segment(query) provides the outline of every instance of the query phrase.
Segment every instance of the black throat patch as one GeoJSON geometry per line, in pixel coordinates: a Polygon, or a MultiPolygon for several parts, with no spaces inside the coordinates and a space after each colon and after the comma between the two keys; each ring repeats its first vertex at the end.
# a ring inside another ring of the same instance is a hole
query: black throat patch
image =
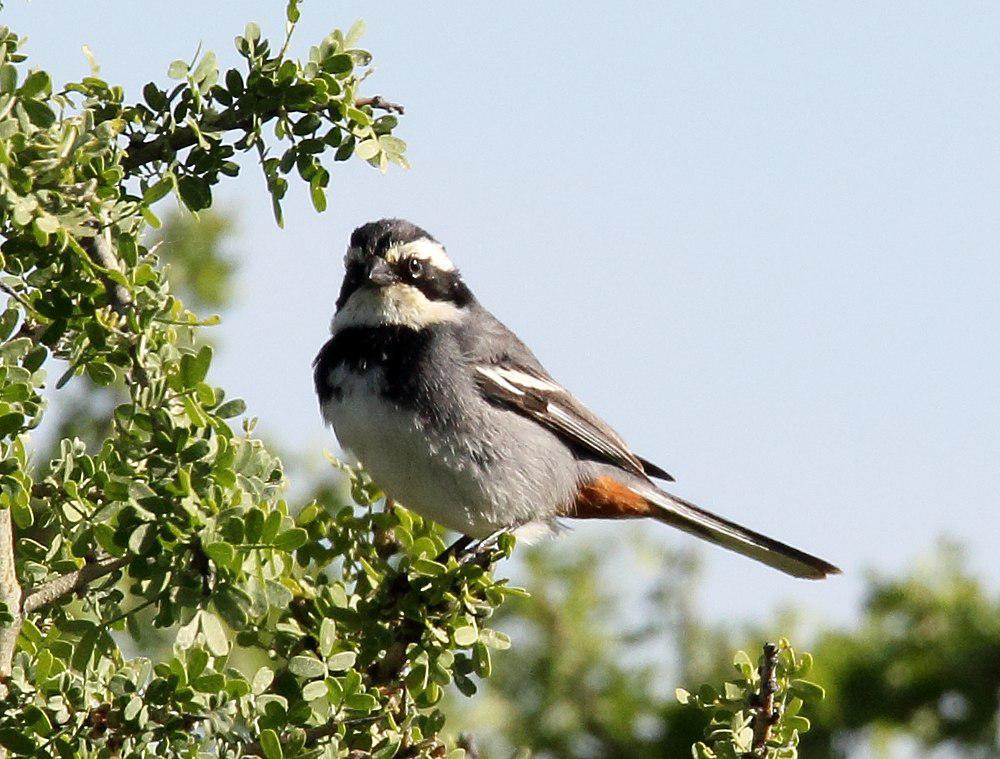
{"type": "Polygon", "coordinates": [[[380,376],[378,391],[381,396],[397,404],[411,406],[416,403],[419,389],[414,378],[420,376],[419,365],[433,336],[429,329],[418,330],[400,325],[345,327],[328,340],[313,362],[315,388],[321,405],[341,400],[343,390],[333,382],[333,372],[341,367],[354,374],[363,375],[377,371],[380,376]]]}

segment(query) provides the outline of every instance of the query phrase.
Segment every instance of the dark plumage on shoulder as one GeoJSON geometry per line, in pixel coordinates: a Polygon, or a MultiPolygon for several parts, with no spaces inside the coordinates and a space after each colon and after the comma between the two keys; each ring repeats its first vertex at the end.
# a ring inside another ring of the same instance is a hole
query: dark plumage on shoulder
{"type": "Polygon", "coordinates": [[[406,220],[395,218],[386,218],[364,224],[355,229],[351,236],[350,247],[358,249],[369,255],[382,255],[387,248],[393,245],[409,243],[421,239],[425,239],[437,242],[433,236],[425,230],[406,220]]]}

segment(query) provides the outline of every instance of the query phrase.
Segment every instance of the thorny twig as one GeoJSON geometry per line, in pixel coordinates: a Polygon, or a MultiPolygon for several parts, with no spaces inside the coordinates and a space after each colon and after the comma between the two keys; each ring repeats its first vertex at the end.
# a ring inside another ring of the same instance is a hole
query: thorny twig
{"type": "Polygon", "coordinates": [[[774,696],[777,689],[776,672],[778,648],[772,643],[765,643],[763,650],[763,658],[758,671],[760,675],[760,686],[758,694],[754,694],[753,705],[754,706],[752,756],[766,757],[766,744],[770,737],[770,730],[780,716],[774,707],[774,696]]]}

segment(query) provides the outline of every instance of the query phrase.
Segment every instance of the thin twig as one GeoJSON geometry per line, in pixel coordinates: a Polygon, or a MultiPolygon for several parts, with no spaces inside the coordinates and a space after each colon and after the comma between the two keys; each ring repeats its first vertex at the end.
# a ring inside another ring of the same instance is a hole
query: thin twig
{"type": "Polygon", "coordinates": [[[37,313],[33,307],[28,301],[24,299],[22,295],[5,283],[0,282],[0,288],[12,298],[25,308],[29,313],[33,314],[37,313]]]}
{"type": "MultiPolygon", "coordinates": [[[[121,165],[127,174],[133,173],[136,169],[194,145],[198,143],[198,135],[189,127],[181,127],[171,133],[158,136],[150,140],[141,140],[130,143],[126,148],[126,154],[121,161],[121,165]]],[[[201,132],[223,132],[237,130],[248,132],[254,130],[254,117],[232,107],[216,115],[208,115],[201,127],[201,132]]],[[[355,99],[355,107],[367,106],[393,113],[404,114],[404,106],[377,96],[355,99]]],[[[279,114],[275,112],[261,115],[260,120],[264,122],[279,114]]]]}
{"type": "Polygon", "coordinates": [[[80,569],[61,576],[37,587],[28,592],[22,604],[22,612],[26,615],[67,595],[82,590],[95,581],[112,573],[123,567],[133,559],[132,555],[118,558],[107,558],[87,564],[80,569]]]}
{"type": "Polygon", "coordinates": [[[397,113],[401,115],[405,113],[405,109],[403,105],[389,101],[379,95],[356,99],[355,104],[356,107],[370,106],[375,109],[385,110],[390,113],[397,113]]]}
{"type": "Polygon", "coordinates": [[[775,674],[777,663],[777,647],[772,643],[765,643],[763,650],[763,658],[758,671],[760,675],[760,688],[754,699],[754,706],[752,756],[766,756],[766,744],[770,737],[771,726],[776,722],[778,715],[774,707],[774,696],[777,689],[777,683],[775,674]]]}

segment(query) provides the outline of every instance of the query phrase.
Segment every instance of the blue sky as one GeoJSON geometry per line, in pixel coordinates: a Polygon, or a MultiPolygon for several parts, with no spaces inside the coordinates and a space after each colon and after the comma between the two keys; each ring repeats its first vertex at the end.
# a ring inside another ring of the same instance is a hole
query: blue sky
{"type": "MultiPolygon", "coordinates": [[[[294,49],[301,53],[330,30],[364,16],[378,71],[366,87],[408,106],[399,134],[409,142],[413,170],[382,177],[364,165],[335,167],[329,211],[316,216],[302,191],[293,191],[283,232],[274,227],[261,180],[252,165],[216,197],[240,218],[241,303],[218,329],[224,348],[213,379],[246,398],[267,433],[316,457],[336,444],[320,426],[308,365],[324,338],[341,274],[340,261],[352,227],[387,214],[408,217],[443,240],[477,295],[529,343],[554,375],[606,418],[642,453],[678,476],[677,493],[841,564],[847,575],[821,584],[794,581],[721,551],[706,549],[702,608],[719,619],[759,616],[774,606],[799,605],[827,619],[847,620],[857,604],[865,570],[901,571],[946,534],[968,545],[972,565],[996,588],[1000,574],[994,558],[1000,526],[1000,361],[998,357],[1000,198],[1000,10],[987,3],[688,4],[684,3],[384,4],[306,2],[294,49]]],[[[89,44],[107,77],[136,97],[146,80],[164,81],[170,60],[191,57],[199,43],[234,64],[233,37],[252,19],[274,37],[283,30],[283,2],[8,2],[0,21],[29,36],[28,54],[63,81],[88,73],[80,45],[89,44]]],[[[577,528],[566,540],[628,541],[631,532],[606,522],[577,528]]],[[[647,580],[623,565],[614,580],[636,593],[647,580]]],[[[691,540],[657,527],[657,538],[678,546],[691,540]]]]}

